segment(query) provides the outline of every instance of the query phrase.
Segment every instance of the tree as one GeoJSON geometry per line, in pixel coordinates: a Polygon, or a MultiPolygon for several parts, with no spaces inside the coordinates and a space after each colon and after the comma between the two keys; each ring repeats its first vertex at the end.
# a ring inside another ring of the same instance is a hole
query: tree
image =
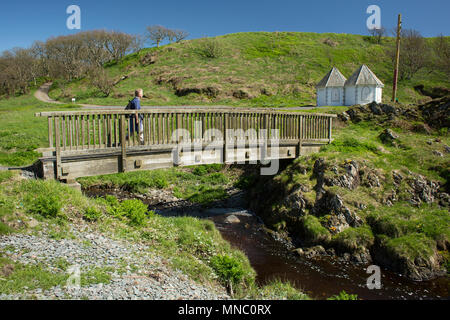
{"type": "Polygon", "coordinates": [[[160,44],[164,39],[168,38],[168,29],[160,25],[155,25],[147,27],[147,38],[152,41],[152,44],[156,44],[158,48],[160,44]]]}
{"type": "MultiPolygon", "coordinates": [[[[411,29],[404,29],[401,33],[401,45],[399,67],[399,76],[400,80],[409,80],[420,70],[428,64],[429,60],[429,50],[424,39],[418,31],[411,29]]],[[[387,53],[391,58],[395,64],[396,50],[394,47],[390,47],[387,51],[387,53]]]]}
{"type": "Polygon", "coordinates": [[[104,68],[94,68],[90,70],[89,75],[90,83],[95,87],[107,97],[110,95],[114,87],[115,83],[115,81],[111,78],[109,76],[107,72],[104,68]]]}
{"type": "Polygon", "coordinates": [[[189,35],[190,34],[186,31],[177,29],[176,30],[172,30],[175,40],[178,43],[183,40],[186,39],[189,35]]]}
{"type": "Polygon", "coordinates": [[[124,57],[128,52],[132,51],[134,45],[136,40],[134,36],[125,33],[119,32],[108,32],[105,40],[104,45],[106,49],[111,55],[112,59],[118,61],[124,57]]]}
{"type": "Polygon", "coordinates": [[[375,43],[380,44],[382,43],[382,40],[383,38],[386,34],[387,33],[385,28],[384,27],[380,27],[380,28],[369,29],[369,33],[372,37],[373,38],[375,43]]]}
{"type": "Polygon", "coordinates": [[[443,71],[450,77],[450,37],[446,37],[441,35],[433,40],[432,46],[434,54],[434,60],[433,67],[443,71]]]}

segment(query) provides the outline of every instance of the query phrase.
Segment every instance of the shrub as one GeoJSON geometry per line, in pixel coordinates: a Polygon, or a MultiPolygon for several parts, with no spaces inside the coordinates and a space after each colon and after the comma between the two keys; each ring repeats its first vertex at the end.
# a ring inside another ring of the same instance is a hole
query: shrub
{"type": "Polygon", "coordinates": [[[146,205],[141,201],[137,199],[132,199],[130,200],[126,200],[119,204],[114,205],[109,209],[109,213],[118,218],[123,218],[127,219],[129,224],[133,226],[143,226],[147,218],[147,213],[148,209],[146,205]]]}
{"type": "Polygon", "coordinates": [[[224,50],[222,45],[218,40],[208,38],[210,39],[205,39],[201,40],[199,48],[199,54],[204,57],[212,59],[221,57],[224,53],[224,50]]]}
{"type": "Polygon", "coordinates": [[[227,285],[235,285],[239,284],[242,280],[245,272],[243,267],[241,263],[237,258],[231,257],[227,255],[216,255],[211,260],[211,266],[219,277],[221,281],[227,285]]]}
{"type": "Polygon", "coordinates": [[[96,208],[92,207],[90,207],[86,209],[83,216],[84,219],[90,221],[96,221],[100,218],[102,214],[100,210],[96,208]]]}
{"type": "Polygon", "coordinates": [[[39,194],[33,201],[30,210],[31,213],[40,215],[46,218],[53,218],[57,217],[60,213],[62,208],[62,204],[60,198],[54,195],[39,194]]]}
{"type": "Polygon", "coordinates": [[[331,296],[333,297],[328,298],[328,300],[358,300],[358,296],[355,294],[349,294],[344,291],[342,291],[337,295],[331,296]]]}

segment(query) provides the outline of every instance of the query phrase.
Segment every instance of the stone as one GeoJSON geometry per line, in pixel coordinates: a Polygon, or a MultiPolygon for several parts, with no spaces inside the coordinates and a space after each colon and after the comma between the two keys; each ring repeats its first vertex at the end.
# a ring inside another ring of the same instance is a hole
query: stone
{"type": "Polygon", "coordinates": [[[382,142],[384,143],[388,143],[392,144],[393,142],[399,138],[400,137],[396,134],[390,129],[386,129],[381,133],[379,137],[382,142]]]}
{"type": "Polygon", "coordinates": [[[230,224],[235,224],[240,223],[240,221],[238,217],[234,215],[230,215],[226,217],[225,222],[225,223],[230,224]]]}
{"type": "Polygon", "coordinates": [[[439,157],[444,157],[443,153],[440,152],[436,150],[435,151],[434,149],[433,154],[439,157]]]}

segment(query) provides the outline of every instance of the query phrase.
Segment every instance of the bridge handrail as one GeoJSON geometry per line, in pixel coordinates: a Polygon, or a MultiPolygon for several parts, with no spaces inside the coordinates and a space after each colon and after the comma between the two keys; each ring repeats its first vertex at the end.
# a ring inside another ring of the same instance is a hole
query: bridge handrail
{"type": "Polygon", "coordinates": [[[279,114],[283,115],[306,116],[317,116],[333,118],[337,118],[336,114],[313,113],[303,112],[289,112],[272,109],[242,109],[238,108],[226,109],[211,109],[207,110],[200,108],[190,108],[188,109],[180,109],[176,110],[168,109],[153,109],[129,110],[106,109],[98,110],[68,111],[61,111],[43,112],[35,113],[35,117],[50,117],[84,115],[105,115],[109,114],[120,115],[145,114],[155,114],[159,113],[178,114],[207,113],[214,114],[218,113],[221,114],[225,113],[232,114],[240,114],[244,113],[251,114],[255,113],[260,114],[275,115],[279,114]]]}

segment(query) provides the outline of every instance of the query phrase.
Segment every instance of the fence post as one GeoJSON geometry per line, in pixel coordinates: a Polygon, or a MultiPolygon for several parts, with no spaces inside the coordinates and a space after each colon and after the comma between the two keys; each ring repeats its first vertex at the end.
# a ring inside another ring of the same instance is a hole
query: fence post
{"type": "Polygon", "coordinates": [[[121,152],[120,171],[122,172],[126,172],[127,167],[126,160],[126,144],[125,123],[125,115],[121,115],[120,118],[120,138],[121,152]]]}
{"type": "Polygon", "coordinates": [[[61,149],[60,124],[60,117],[55,117],[55,141],[56,161],[56,179],[60,181],[61,175],[61,149]]]}
{"type": "Polygon", "coordinates": [[[332,117],[329,117],[329,138],[328,136],[329,140],[329,144],[333,143],[332,142],[332,117]]]}
{"type": "Polygon", "coordinates": [[[301,155],[302,150],[303,130],[303,115],[299,116],[299,127],[298,125],[299,130],[298,134],[299,138],[298,149],[297,157],[300,157],[301,155]]]}
{"type": "Polygon", "coordinates": [[[224,118],[223,131],[223,164],[226,164],[227,158],[227,150],[228,136],[229,120],[229,115],[226,111],[224,114],[223,120],[224,118]]]}

